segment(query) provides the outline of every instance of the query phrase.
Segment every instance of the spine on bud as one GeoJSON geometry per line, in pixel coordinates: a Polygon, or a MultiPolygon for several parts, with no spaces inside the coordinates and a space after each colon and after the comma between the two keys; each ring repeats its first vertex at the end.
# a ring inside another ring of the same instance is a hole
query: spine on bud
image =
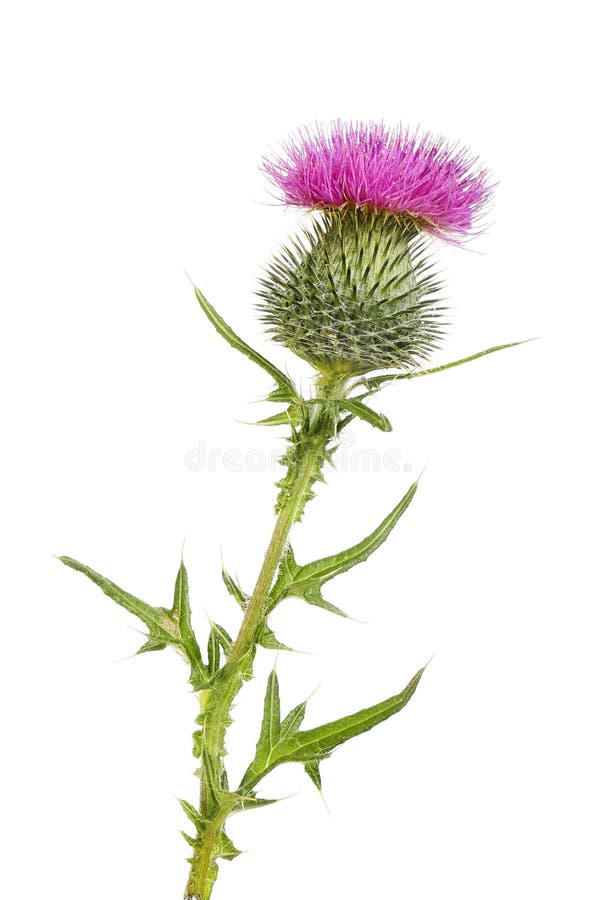
{"type": "Polygon", "coordinates": [[[273,261],[260,287],[262,317],[275,338],[323,372],[352,376],[383,368],[409,369],[427,358],[441,336],[441,312],[434,297],[440,287],[428,257],[429,238],[419,230],[415,220],[365,208],[323,210],[303,235],[273,261]]]}

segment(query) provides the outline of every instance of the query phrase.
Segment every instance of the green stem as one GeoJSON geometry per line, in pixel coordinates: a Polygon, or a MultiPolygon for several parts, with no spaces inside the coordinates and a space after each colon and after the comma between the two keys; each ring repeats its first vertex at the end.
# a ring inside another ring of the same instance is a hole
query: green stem
{"type": "Polygon", "coordinates": [[[321,466],[322,455],[326,443],[319,437],[301,462],[294,493],[280,512],[250,601],[230,655],[231,660],[241,660],[255,645],[256,632],[261,622],[265,604],[291,529],[297,517],[305,496],[311,485],[314,470],[321,466]]]}
{"type": "Polygon", "coordinates": [[[199,846],[191,861],[191,869],[185,895],[185,900],[202,900],[209,897],[214,883],[217,877],[217,864],[215,860],[215,848],[218,835],[221,825],[214,822],[207,827],[202,835],[199,846]]]}
{"type": "MultiPolygon", "coordinates": [[[[226,730],[231,721],[230,712],[234,700],[246,676],[245,660],[252,657],[271,586],[285,548],[291,528],[300,515],[316,474],[321,470],[327,445],[335,433],[336,417],[332,407],[324,402],[315,407],[302,438],[306,442],[295,463],[297,467],[292,490],[278,515],[256,584],[228,660],[210,691],[204,692],[201,699],[203,714],[203,748],[201,772],[200,814],[206,825],[200,837],[191,864],[191,871],[185,895],[186,900],[208,900],[217,874],[217,856],[219,840],[228,810],[222,811],[214,797],[218,790],[225,790],[223,780],[226,730]]],[[[343,396],[346,378],[337,376],[320,379],[318,398],[325,401],[343,396]]]]}

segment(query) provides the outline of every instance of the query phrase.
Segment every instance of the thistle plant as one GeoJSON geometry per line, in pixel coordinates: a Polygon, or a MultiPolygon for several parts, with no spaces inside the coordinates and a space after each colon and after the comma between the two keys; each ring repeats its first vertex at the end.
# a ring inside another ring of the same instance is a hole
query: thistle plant
{"type": "Polygon", "coordinates": [[[228,783],[226,734],[240,690],[251,677],[256,652],[287,650],[271,629],[268,617],[290,596],[343,616],[324,596],[325,583],[366,560],[388,538],[414,498],[416,481],[376,528],[353,546],[307,563],[297,561],[288,538],[332,459],[343,429],[356,418],[384,432],[392,430],[388,416],[373,410],[367,401],[389,383],[438,372],[515,344],[497,346],[449,364],[427,365],[445,330],[442,288],[432,257],[437,239],[458,244],[478,231],[492,191],[489,174],[466,150],[426,134],[372,124],[335,122],[328,126],[302,130],[277,155],[265,159],[262,168],[285,203],[309,209],[308,224],[274,256],[260,281],[258,311],[271,336],[312,366],[311,392],[305,397],[291,378],[234,332],[198,289],[194,291],[200,307],[217,332],[234,348],[262,369],[273,382],[266,399],[278,409],[259,424],[285,427],[288,444],[277,496],[275,525],[255,585],[249,593],[223,569],[223,587],[240,609],[240,627],[234,637],[215,622],[200,640],[193,629],[186,567],[180,563],[171,604],[154,608],[71,557],[60,559],[98,585],[107,596],[142,621],[148,637],[138,653],[174,648],[189,665],[189,680],[200,704],[191,748],[198,761],[198,802],[180,801],[189,821],[190,871],[184,897],[188,900],[210,900],[221,860],[232,860],[240,854],[225,830],[230,816],[275,802],[259,795],[260,781],[275,768],[289,762],[301,763],[311,781],[321,790],[320,766],[336,748],[398,713],[411,699],[424,672],[423,666],[402,690],[365,709],[321,725],[304,729],[306,701],[283,713],[275,668],[268,679],[256,749],[237,785],[228,783]]]}

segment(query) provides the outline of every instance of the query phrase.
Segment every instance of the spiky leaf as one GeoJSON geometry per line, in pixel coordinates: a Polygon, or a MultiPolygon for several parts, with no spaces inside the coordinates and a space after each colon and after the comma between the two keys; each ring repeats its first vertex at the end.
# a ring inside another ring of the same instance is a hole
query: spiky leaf
{"type": "Polygon", "coordinates": [[[263,621],[258,628],[256,635],[256,643],[266,649],[280,651],[287,651],[292,652],[292,648],[279,641],[272,629],[263,621]]]}
{"type": "Polygon", "coordinates": [[[304,769],[306,773],[319,791],[322,791],[322,783],[320,769],[320,759],[305,763],[304,769]]]}
{"type": "Polygon", "coordinates": [[[256,424],[263,426],[291,426],[296,427],[300,425],[303,418],[303,413],[300,406],[296,404],[292,404],[281,412],[258,421],[256,424]]]}
{"type": "Polygon", "coordinates": [[[440,365],[425,369],[417,369],[407,372],[376,376],[365,379],[360,383],[371,392],[375,392],[386,384],[399,380],[416,378],[425,375],[437,373],[451,368],[460,366],[483,357],[505,349],[513,348],[534,340],[534,338],[494,346],[461,359],[440,365]]]}
{"type": "Polygon", "coordinates": [[[215,622],[211,622],[211,628],[216,637],[221,648],[225,656],[228,657],[230,653],[233,643],[233,641],[229,633],[222,626],[215,622]]]}
{"type": "Polygon", "coordinates": [[[267,756],[275,744],[279,741],[280,735],[280,707],[279,684],[275,668],[270,674],[268,680],[264,704],[264,708],[260,735],[256,747],[256,757],[261,758],[267,756]]]}
{"type": "Polygon", "coordinates": [[[236,848],[227,834],[223,831],[220,831],[217,846],[217,855],[221,858],[229,861],[233,860],[241,854],[241,851],[236,848]]]}
{"type": "Polygon", "coordinates": [[[384,432],[388,432],[392,431],[392,426],[388,418],[383,414],[373,410],[356,397],[352,399],[345,399],[340,402],[339,407],[344,411],[348,412],[352,416],[356,416],[374,427],[384,432]]]}
{"type": "Polygon", "coordinates": [[[376,529],[360,542],[341,552],[302,566],[297,564],[290,546],[281,563],[276,581],[271,591],[268,606],[268,613],[283,599],[291,596],[305,599],[307,602],[344,615],[340,610],[325,601],[321,593],[322,586],[331,579],[367,559],[387,538],[409,505],[417,489],[418,482],[414,482],[400,501],[376,529]]]}
{"type": "Polygon", "coordinates": [[[137,616],[149,629],[152,640],[161,641],[166,644],[176,642],[178,629],[169,611],[161,607],[153,607],[122,589],[113,582],[98,573],[89,567],[67,556],[61,556],[60,561],[71,568],[82,573],[100,588],[108,597],[131,613],[137,616]]]}
{"type": "Polygon", "coordinates": [[[238,584],[223,567],[221,573],[224,583],[229,594],[234,598],[241,608],[243,610],[245,610],[249,602],[250,598],[247,594],[243,592],[238,584]]]}
{"type": "Polygon", "coordinates": [[[191,670],[191,683],[195,690],[199,690],[208,682],[208,673],[203,663],[199,647],[192,628],[188,598],[188,584],[186,570],[182,561],[176,580],[173,607],[169,610],[162,607],[154,607],[127,592],[89,567],[67,556],[61,556],[60,561],[71,568],[82,573],[94,583],[111,599],[141,620],[148,630],[148,639],[138,652],[143,653],[160,650],[169,645],[175,648],[188,662],[191,670]]]}
{"type": "Polygon", "coordinates": [[[321,726],[282,737],[280,728],[278,741],[265,750],[265,742],[258,743],[257,752],[242,781],[239,790],[250,790],[269,772],[278,765],[288,762],[300,762],[309,766],[308,774],[317,785],[318,771],[315,766],[336,748],[352,738],[364,733],[399,712],[409,701],[416,689],[424,671],[423,667],[416,674],[403,691],[375,705],[321,726]]]}
{"type": "Polygon", "coordinates": [[[138,649],[137,654],[138,656],[147,652],[160,651],[166,648],[167,644],[157,640],[149,639],[138,649]]]}
{"type": "Polygon", "coordinates": [[[304,719],[306,711],[307,701],[303,701],[291,710],[281,723],[280,728],[280,736],[282,740],[293,736],[299,729],[304,719]]]}
{"type": "Polygon", "coordinates": [[[220,645],[217,634],[212,624],[208,641],[208,668],[210,676],[214,676],[219,671],[220,665],[220,645]]]}
{"type": "Polygon", "coordinates": [[[173,605],[171,613],[173,620],[178,624],[181,641],[191,668],[191,682],[198,691],[207,679],[207,673],[202,658],[201,652],[191,622],[191,613],[189,599],[188,574],[182,559],[175,583],[173,605]]]}
{"type": "Polygon", "coordinates": [[[275,799],[258,798],[252,790],[243,794],[236,792],[227,794],[224,799],[227,804],[230,811],[229,815],[239,812],[247,811],[260,808],[271,805],[279,801],[275,799]]]}
{"type": "Polygon", "coordinates": [[[196,828],[199,834],[205,827],[207,823],[205,819],[201,817],[200,813],[195,808],[193,805],[183,799],[179,799],[179,803],[186,815],[196,828]]]}
{"type": "Polygon", "coordinates": [[[237,335],[211,305],[199,289],[193,284],[196,297],[207,318],[219,333],[232,347],[246,356],[270,375],[277,384],[277,399],[287,402],[292,402],[298,398],[296,390],[291,380],[271,362],[251,347],[237,335]]]}

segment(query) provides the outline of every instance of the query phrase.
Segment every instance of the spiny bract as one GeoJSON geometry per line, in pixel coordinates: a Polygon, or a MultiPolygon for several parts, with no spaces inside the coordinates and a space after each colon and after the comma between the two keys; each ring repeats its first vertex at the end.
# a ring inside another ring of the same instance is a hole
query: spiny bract
{"type": "Polygon", "coordinates": [[[426,359],[437,344],[441,334],[441,312],[434,297],[439,286],[426,253],[428,240],[410,219],[364,208],[320,211],[300,239],[293,240],[270,265],[260,285],[262,320],[269,325],[274,338],[322,371],[352,376],[384,368],[409,369],[426,359]]]}

